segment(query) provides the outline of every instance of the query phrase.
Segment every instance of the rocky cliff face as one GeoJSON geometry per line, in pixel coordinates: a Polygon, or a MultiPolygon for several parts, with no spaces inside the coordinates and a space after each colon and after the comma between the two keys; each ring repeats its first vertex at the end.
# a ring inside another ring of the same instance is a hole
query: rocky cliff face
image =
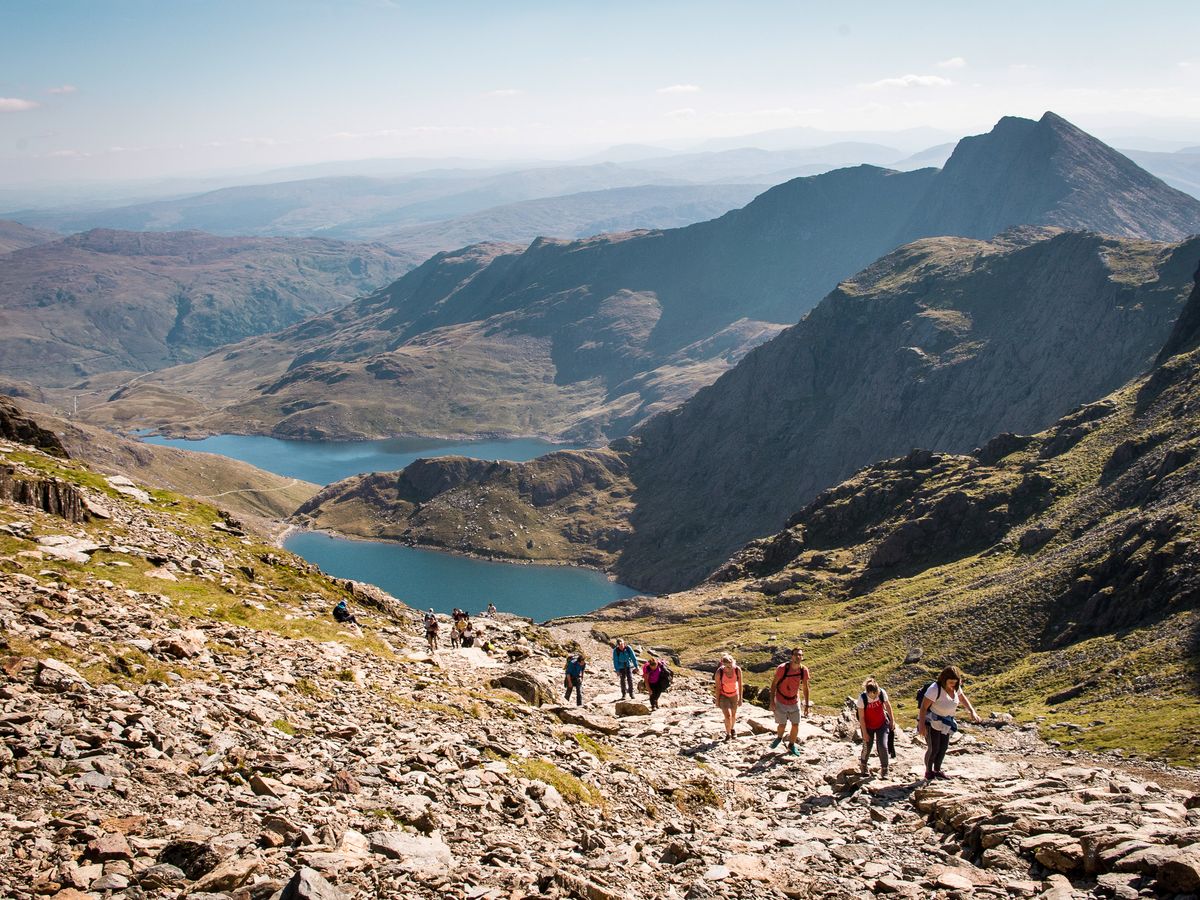
{"type": "Polygon", "coordinates": [[[0,373],[46,385],[64,386],[86,375],[117,370],[144,371],[193,360],[217,346],[282,327],[344,303],[391,280],[415,262],[378,245],[360,245],[316,239],[221,238],[196,232],[145,234],[100,229],[8,252],[0,269],[0,311],[5,325],[0,342],[0,373]]]}
{"type": "MultiPolygon", "coordinates": [[[[991,133],[964,141],[945,168],[899,173],[864,165],[791,181],[763,193],[744,208],[687,228],[604,236],[578,241],[537,240],[527,248],[484,246],[437,256],[392,286],[346,309],[148,381],[120,398],[124,409],[165,422],[161,392],[187,385],[189,409],[202,401],[201,423],[209,429],[268,430],[291,436],[375,436],[403,433],[541,433],[592,441],[625,433],[655,413],[677,405],[814,306],[836,284],[903,242],[934,235],[990,236],[1013,224],[1065,225],[1121,235],[1173,240],[1200,229],[1200,202],[1172,190],[1106,146],[1049,113],[1039,122],[1006,118],[991,133]]],[[[99,416],[131,414],[112,408],[99,416]]]]}

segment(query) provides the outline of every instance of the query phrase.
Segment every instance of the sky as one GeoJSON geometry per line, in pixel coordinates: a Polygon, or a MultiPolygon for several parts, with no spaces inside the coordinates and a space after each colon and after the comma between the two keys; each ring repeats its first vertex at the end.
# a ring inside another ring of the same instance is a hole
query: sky
{"type": "Polygon", "coordinates": [[[1002,114],[1038,117],[1049,108],[1106,139],[1138,137],[1146,150],[1200,141],[1200,3],[1190,2],[923,2],[917,4],[607,0],[603,3],[456,0],[452,3],[410,3],[399,0],[6,0],[0,7],[0,185],[186,177],[373,157],[570,158],[628,142],[690,149],[710,139],[799,126],[831,130],[890,130],[927,126],[958,135],[987,131],[1002,114]]]}

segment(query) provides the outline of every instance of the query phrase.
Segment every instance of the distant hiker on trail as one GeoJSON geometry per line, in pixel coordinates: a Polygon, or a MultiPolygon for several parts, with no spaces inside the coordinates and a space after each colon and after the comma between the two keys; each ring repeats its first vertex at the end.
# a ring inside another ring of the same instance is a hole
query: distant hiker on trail
{"type": "Polygon", "coordinates": [[[332,611],[333,618],[339,623],[359,626],[357,618],[350,610],[346,600],[342,598],[335,606],[332,611]]]}
{"type": "Polygon", "coordinates": [[[451,641],[452,645],[470,646],[462,642],[466,633],[470,628],[470,623],[469,616],[464,612],[457,610],[452,624],[451,637],[451,641]]]}
{"type": "Polygon", "coordinates": [[[465,627],[461,634],[461,645],[465,648],[473,647],[476,635],[476,632],[469,619],[465,619],[465,627]]]}
{"type": "Polygon", "coordinates": [[[643,679],[650,695],[650,704],[652,711],[657,709],[660,696],[670,685],[672,678],[672,674],[665,664],[652,654],[642,668],[643,679]]]}
{"type": "Polygon", "coordinates": [[[887,693],[878,684],[873,675],[864,681],[860,695],[856,702],[856,706],[863,745],[860,760],[860,769],[863,775],[869,772],[869,762],[872,746],[876,746],[880,761],[881,777],[887,778],[889,767],[889,754],[888,743],[889,735],[894,726],[895,718],[887,693]]]}
{"type": "Polygon", "coordinates": [[[638,669],[639,665],[635,652],[623,639],[618,639],[613,649],[612,655],[614,671],[618,674],[621,687],[621,699],[625,699],[627,694],[629,698],[634,698],[633,672],[638,669]]]}
{"type": "Polygon", "coordinates": [[[954,715],[960,702],[965,705],[975,723],[981,720],[962,690],[963,680],[961,670],[956,666],[946,666],[935,681],[928,685],[919,695],[918,733],[925,738],[927,746],[925,757],[925,780],[948,778],[942,771],[942,765],[952,734],[959,729],[954,715]]]}
{"type": "Polygon", "coordinates": [[[737,711],[742,702],[743,688],[742,671],[731,655],[726,654],[721,657],[720,664],[715,673],[714,680],[714,702],[722,712],[725,730],[725,741],[733,740],[734,736],[737,711]]]}
{"type": "Polygon", "coordinates": [[[495,618],[497,614],[497,609],[494,602],[489,601],[486,611],[484,614],[485,617],[490,618],[495,618]]]}
{"type": "Polygon", "coordinates": [[[424,616],[425,634],[430,653],[438,649],[438,643],[439,623],[432,607],[424,616]]]}
{"type": "Polygon", "coordinates": [[[791,651],[789,662],[777,667],[771,688],[769,708],[773,711],[778,728],[776,738],[769,744],[772,749],[777,748],[783,740],[785,726],[790,723],[791,727],[788,743],[788,753],[798,757],[800,753],[796,745],[801,711],[798,698],[803,692],[805,717],[810,711],[809,690],[810,672],[803,664],[803,650],[797,647],[791,651]]]}
{"type": "Polygon", "coordinates": [[[583,675],[586,670],[586,658],[582,652],[571,653],[568,658],[564,670],[564,683],[566,690],[564,699],[569,700],[572,690],[574,690],[577,705],[582,705],[581,683],[583,675]]]}

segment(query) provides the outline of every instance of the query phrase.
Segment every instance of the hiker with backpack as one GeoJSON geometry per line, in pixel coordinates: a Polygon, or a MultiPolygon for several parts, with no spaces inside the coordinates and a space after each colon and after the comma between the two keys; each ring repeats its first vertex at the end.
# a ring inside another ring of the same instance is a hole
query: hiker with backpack
{"type": "Polygon", "coordinates": [[[773,749],[777,748],[783,740],[785,727],[790,723],[791,727],[788,742],[788,752],[795,757],[801,755],[797,743],[801,709],[799,698],[803,693],[803,714],[806,718],[811,710],[809,695],[810,672],[803,662],[803,649],[796,647],[790,653],[789,662],[780,665],[776,670],[770,693],[769,709],[773,711],[778,728],[776,736],[769,746],[773,749]]]}
{"type": "Polygon", "coordinates": [[[359,623],[356,616],[350,611],[347,600],[341,599],[335,606],[332,611],[332,615],[336,622],[340,624],[346,624],[358,627],[359,623]]]}
{"type": "Polygon", "coordinates": [[[634,695],[633,673],[639,666],[635,651],[622,639],[618,639],[613,650],[613,667],[619,678],[621,687],[621,699],[625,699],[626,693],[632,699],[634,695]]]}
{"type": "Polygon", "coordinates": [[[583,675],[586,670],[586,658],[582,652],[571,653],[568,658],[564,670],[564,683],[566,690],[564,700],[569,700],[573,689],[576,697],[576,704],[582,706],[581,684],[583,675]]]}
{"type": "Polygon", "coordinates": [[[438,643],[439,623],[432,607],[428,611],[424,616],[425,634],[430,653],[438,649],[438,643]]]}
{"type": "Polygon", "coordinates": [[[951,665],[944,668],[936,680],[918,692],[919,713],[918,718],[918,733],[925,738],[927,746],[925,757],[925,780],[948,778],[942,771],[942,765],[952,734],[958,730],[958,724],[954,716],[960,703],[966,706],[974,722],[980,722],[980,717],[962,690],[963,678],[961,670],[956,666],[951,665]]]}
{"type": "Polygon", "coordinates": [[[889,766],[889,736],[894,726],[895,717],[886,691],[881,688],[874,677],[870,676],[864,682],[856,706],[863,745],[860,760],[860,772],[865,775],[869,773],[869,762],[872,746],[876,747],[880,762],[881,777],[887,778],[889,766]]]}
{"type": "Polygon", "coordinates": [[[669,668],[651,653],[642,670],[643,678],[650,696],[650,702],[651,710],[657,710],[660,696],[670,686],[673,676],[669,668]]]}
{"type": "Polygon", "coordinates": [[[730,654],[724,654],[714,676],[714,703],[722,712],[725,730],[725,741],[734,740],[737,710],[742,701],[743,692],[742,671],[730,654]]]}

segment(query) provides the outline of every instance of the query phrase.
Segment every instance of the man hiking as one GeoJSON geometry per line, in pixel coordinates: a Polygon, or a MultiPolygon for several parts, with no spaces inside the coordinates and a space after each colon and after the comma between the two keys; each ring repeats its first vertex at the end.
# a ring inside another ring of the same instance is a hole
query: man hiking
{"type": "Polygon", "coordinates": [[[799,698],[802,691],[804,704],[803,713],[806,717],[810,711],[809,690],[809,670],[803,664],[803,649],[796,648],[791,651],[789,662],[777,667],[771,688],[769,708],[773,711],[778,728],[776,737],[769,746],[776,749],[783,740],[785,726],[792,725],[788,741],[788,752],[795,757],[801,754],[796,745],[801,712],[799,698]]]}
{"type": "Polygon", "coordinates": [[[568,701],[573,690],[575,694],[577,707],[582,705],[581,683],[583,675],[586,670],[586,658],[582,652],[574,652],[568,658],[564,670],[564,683],[566,690],[564,699],[568,701]]]}
{"type": "Polygon", "coordinates": [[[618,675],[621,687],[621,699],[625,699],[627,694],[631,700],[634,696],[633,672],[640,667],[635,652],[623,639],[618,639],[614,647],[612,656],[614,670],[618,675]]]}
{"type": "Polygon", "coordinates": [[[855,701],[863,744],[860,760],[860,772],[865,775],[869,773],[869,762],[872,746],[876,747],[880,761],[881,777],[887,778],[889,767],[888,737],[893,725],[895,718],[887,692],[880,687],[873,675],[864,680],[860,697],[855,701]]]}
{"type": "Polygon", "coordinates": [[[430,653],[438,649],[438,643],[439,623],[432,607],[424,616],[425,634],[430,653]]]}

